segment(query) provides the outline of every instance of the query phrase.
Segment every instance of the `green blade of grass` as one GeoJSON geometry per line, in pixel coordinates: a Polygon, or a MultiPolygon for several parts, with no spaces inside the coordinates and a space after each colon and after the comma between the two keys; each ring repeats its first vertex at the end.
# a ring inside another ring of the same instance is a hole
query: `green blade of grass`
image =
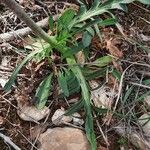
{"type": "MultiPolygon", "coordinates": [[[[71,69],[77,78],[79,83],[81,87],[82,95],[84,102],[84,107],[86,114],[85,129],[87,137],[91,145],[91,149],[94,150],[96,150],[96,139],[94,131],[93,120],[92,111],[90,101],[90,95],[86,81],[79,66],[75,66],[71,67],[71,69]]],[[[67,58],[67,61],[69,65],[77,64],[76,63],[76,62],[74,58],[73,57],[71,58],[67,58]]]]}
{"type": "Polygon", "coordinates": [[[65,113],[65,115],[68,115],[69,116],[80,110],[84,105],[83,101],[84,102],[82,99],[80,100],[76,103],[71,106],[65,113]]]}
{"type": "Polygon", "coordinates": [[[64,75],[62,74],[64,73],[59,72],[58,77],[58,81],[59,85],[62,90],[64,94],[64,95],[68,97],[69,95],[69,91],[67,83],[67,79],[65,78],[68,78],[64,75]]]}

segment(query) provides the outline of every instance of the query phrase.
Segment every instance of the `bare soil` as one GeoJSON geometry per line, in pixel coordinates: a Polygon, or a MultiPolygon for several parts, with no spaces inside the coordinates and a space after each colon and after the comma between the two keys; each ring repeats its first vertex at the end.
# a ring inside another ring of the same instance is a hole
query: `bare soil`
{"type": "MultiPolygon", "coordinates": [[[[17,145],[23,150],[27,150],[32,148],[33,139],[32,130],[37,124],[21,120],[17,114],[17,106],[15,94],[24,94],[28,96],[31,105],[35,103],[34,95],[37,87],[47,73],[49,68],[44,65],[33,75],[34,70],[38,65],[31,61],[28,65],[24,66],[17,79],[16,85],[18,86],[13,87],[12,91],[7,93],[0,86],[0,132],[7,136],[17,145]]],[[[150,6],[145,6],[138,3],[134,3],[129,5],[128,9],[130,10],[126,13],[116,10],[114,12],[119,22],[122,26],[124,32],[128,38],[124,38],[124,37],[115,26],[105,27],[107,28],[102,28],[102,33],[103,32],[106,39],[115,39],[115,46],[123,53],[123,57],[118,62],[117,60],[116,69],[124,71],[133,62],[137,62],[141,64],[145,64],[150,65],[150,60],[146,51],[145,51],[132,41],[134,40],[142,45],[146,46],[150,46],[150,42],[146,41],[146,37],[150,36],[150,6]]],[[[9,45],[0,44],[0,49],[2,49],[2,55],[0,61],[2,61],[4,57],[8,58],[9,62],[7,68],[0,68],[0,77],[5,76],[10,76],[16,65],[18,63],[23,59],[24,55],[24,51],[20,50],[18,53],[15,48],[19,49],[23,48],[24,39],[17,39],[9,42],[9,45]]],[[[23,0],[22,6],[23,6],[25,10],[30,16],[36,22],[46,17],[49,13],[56,14],[60,12],[60,9],[64,9],[65,3],[61,3],[57,4],[57,2],[52,6],[49,1],[42,1],[34,0],[36,1],[23,0]],[[44,4],[47,2],[47,5],[44,4]]],[[[97,117],[104,132],[107,136],[109,144],[108,150],[120,150],[120,147],[123,146],[127,148],[132,150],[136,149],[130,142],[129,140],[124,138],[117,134],[113,128],[118,124],[121,118],[114,116],[109,126],[103,125],[102,116],[97,116],[97,117]]],[[[5,18],[0,21],[0,34],[6,32],[26,27],[26,25],[21,21],[9,10],[4,6],[0,4],[0,10],[1,16],[5,18]]],[[[127,72],[124,81],[123,91],[124,93],[127,87],[142,80],[150,79],[149,76],[150,76],[149,67],[142,65],[133,65],[127,72]]],[[[51,112],[46,122],[48,127],[54,127],[51,123],[51,116],[55,110],[61,107],[68,108],[66,102],[58,98],[57,92],[52,94],[47,103],[47,107],[51,103],[51,99],[56,99],[51,106],[51,112]]],[[[120,103],[117,109],[117,112],[121,112],[124,110],[126,114],[131,108],[131,106],[135,105],[134,110],[136,113],[136,118],[146,111],[147,111],[147,107],[142,102],[136,103],[131,102],[132,96],[127,103],[131,103],[130,107],[126,104],[123,109],[120,103]]],[[[96,36],[91,46],[91,55],[95,55],[96,57],[103,56],[109,52],[106,49],[106,40],[103,40],[103,43],[99,44],[99,40],[96,36]]],[[[97,137],[98,144],[106,148],[106,145],[95,121],[95,129],[97,137]]],[[[0,149],[5,150],[12,149],[4,140],[0,138],[0,149]]],[[[129,122],[128,118],[124,118],[125,125],[130,126],[136,126],[133,120],[129,122]]],[[[138,95],[140,96],[149,90],[144,87],[140,87],[138,95]]],[[[109,85],[113,87],[114,83],[111,79],[109,85]]],[[[58,85],[55,83],[53,83],[56,89],[58,85]]],[[[135,85],[136,92],[139,87],[135,85]]],[[[101,81],[106,79],[102,78],[98,79],[101,81]]],[[[40,123],[43,124],[44,120],[41,120],[40,123]]],[[[49,29],[44,29],[47,31],[49,29]]]]}

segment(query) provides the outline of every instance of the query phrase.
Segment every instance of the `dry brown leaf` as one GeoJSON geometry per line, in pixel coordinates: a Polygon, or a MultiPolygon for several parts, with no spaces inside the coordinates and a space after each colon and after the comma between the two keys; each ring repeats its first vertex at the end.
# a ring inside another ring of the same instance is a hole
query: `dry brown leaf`
{"type": "Polygon", "coordinates": [[[123,56],[122,50],[121,52],[118,48],[117,48],[115,44],[116,42],[115,43],[113,39],[108,39],[110,40],[106,40],[106,47],[111,55],[116,56],[114,57],[122,58],[123,56]]]}
{"type": "Polygon", "coordinates": [[[76,56],[77,63],[81,64],[85,63],[85,56],[83,52],[84,51],[78,51],[80,52],[76,53],[75,57],[76,56]]]}
{"type": "Polygon", "coordinates": [[[119,84],[116,78],[111,74],[109,74],[108,77],[108,84],[107,82],[108,87],[113,88],[111,89],[115,89],[115,91],[117,91],[119,86],[119,84]]]}

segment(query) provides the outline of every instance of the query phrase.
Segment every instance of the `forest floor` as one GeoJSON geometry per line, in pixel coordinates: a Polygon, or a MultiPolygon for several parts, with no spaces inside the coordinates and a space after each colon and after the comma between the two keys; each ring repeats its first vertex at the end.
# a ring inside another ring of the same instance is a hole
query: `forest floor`
{"type": "MultiPolygon", "coordinates": [[[[131,133],[137,133],[141,135],[141,141],[145,141],[143,129],[140,124],[138,118],[144,114],[148,114],[150,110],[150,98],[146,98],[150,95],[150,50],[150,29],[150,6],[143,5],[139,3],[132,3],[128,5],[128,12],[124,12],[117,10],[113,11],[122,27],[121,28],[125,35],[122,35],[116,26],[110,26],[101,28],[103,38],[101,42],[95,36],[90,47],[90,60],[94,59],[97,57],[109,54],[119,58],[106,67],[115,69],[114,76],[106,73],[106,74],[94,80],[102,85],[105,83],[110,89],[114,89],[117,91],[117,95],[114,99],[111,105],[112,111],[115,106],[116,99],[119,98],[115,112],[122,115],[114,115],[110,118],[109,114],[97,115],[94,119],[94,129],[96,134],[99,150],[105,149],[114,150],[135,150],[137,149],[131,137],[124,133],[124,131],[118,131],[116,127],[121,126],[127,129],[131,133]],[[124,75],[121,81],[116,80],[118,71],[119,72],[124,75]],[[102,131],[98,128],[100,124],[102,131]]],[[[11,91],[7,92],[3,91],[3,85],[9,78],[12,72],[20,61],[26,56],[25,45],[32,43],[31,36],[35,36],[32,32],[29,36],[16,38],[7,42],[0,42],[0,119],[0,132],[7,136],[19,147],[23,150],[31,149],[33,141],[33,130],[37,125],[37,123],[22,120],[17,113],[17,103],[16,99],[21,99],[21,102],[28,98],[31,106],[36,102],[34,96],[37,88],[43,77],[47,72],[50,69],[41,64],[35,64],[35,62],[31,61],[23,67],[20,73],[18,74],[16,83],[13,87],[11,91]]],[[[20,2],[22,6],[31,18],[36,22],[44,19],[50,14],[55,15],[60,13],[68,7],[77,7],[78,4],[72,4],[73,1],[63,2],[50,2],[47,0],[42,1],[36,0],[21,0],[20,2]]],[[[27,26],[21,21],[7,8],[0,4],[0,35],[4,33],[21,29],[27,26]]],[[[47,123],[49,127],[55,127],[51,123],[51,118],[56,110],[62,107],[66,109],[68,108],[68,102],[58,98],[57,84],[53,83],[56,89],[56,91],[49,98],[46,105],[50,107],[50,112],[48,117],[38,122],[42,125],[47,123]]],[[[6,150],[11,149],[10,145],[1,138],[0,139],[0,150],[6,150]]],[[[76,95],[73,95],[67,98],[68,101],[75,99],[76,95]]],[[[45,25],[45,31],[50,32],[45,25]]],[[[143,145],[143,150],[146,148],[143,145]]]]}

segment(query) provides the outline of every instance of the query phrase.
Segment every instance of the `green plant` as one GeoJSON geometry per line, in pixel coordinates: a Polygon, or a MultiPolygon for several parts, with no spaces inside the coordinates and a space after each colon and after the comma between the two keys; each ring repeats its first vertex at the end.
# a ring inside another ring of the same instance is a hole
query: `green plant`
{"type": "MultiPolygon", "coordinates": [[[[82,50],[85,54],[92,40],[96,33],[100,38],[100,32],[99,27],[102,26],[114,25],[118,25],[114,15],[109,10],[118,8],[116,9],[126,10],[126,4],[131,2],[134,0],[109,0],[102,4],[100,0],[95,0],[92,5],[91,8],[87,9],[86,5],[81,1],[78,0],[81,5],[78,13],[71,9],[68,9],[54,22],[52,15],[49,19],[49,24],[50,28],[53,33],[53,36],[49,36],[42,31],[42,33],[40,29],[36,31],[40,37],[44,39],[46,43],[42,41],[36,44],[36,50],[32,52],[23,60],[21,64],[19,64],[13,73],[9,80],[5,86],[5,90],[9,90],[14,82],[16,78],[17,74],[20,70],[29,60],[34,59],[38,62],[48,58],[50,65],[53,61],[50,57],[55,50],[59,52],[63,61],[67,64],[68,67],[60,67],[57,74],[58,82],[64,96],[68,96],[76,92],[81,92],[81,101],[74,106],[67,113],[70,114],[79,109],[84,108],[86,115],[85,128],[88,139],[91,145],[91,150],[96,150],[96,140],[94,132],[93,122],[92,109],[90,99],[90,91],[88,87],[88,83],[86,80],[85,71],[90,77],[90,79],[96,77],[89,75],[91,70],[87,67],[82,67],[78,65],[75,58],[75,54],[82,50]],[[108,13],[111,17],[103,20],[98,16],[104,13],[108,13]],[[82,40],[76,42],[76,36],[78,33],[82,34],[82,40]],[[76,84],[75,88],[69,87],[70,83],[76,84]],[[84,70],[87,69],[88,71],[84,70]]],[[[36,96],[38,99],[37,106],[40,110],[44,107],[46,102],[49,95],[49,91],[51,90],[51,81],[53,80],[54,74],[50,73],[41,83],[38,88],[36,92],[36,96]]],[[[97,76],[100,76],[102,72],[105,72],[107,66],[111,61],[111,57],[105,56],[94,61],[98,64],[96,65],[103,68],[95,70],[97,76]]],[[[150,3],[146,0],[142,3],[150,3]]],[[[35,26],[33,29],[32,25],[30,26],[34,31],[35,26]]],[[[29,20],[25,21],[28,22],[29,20]]]]}

